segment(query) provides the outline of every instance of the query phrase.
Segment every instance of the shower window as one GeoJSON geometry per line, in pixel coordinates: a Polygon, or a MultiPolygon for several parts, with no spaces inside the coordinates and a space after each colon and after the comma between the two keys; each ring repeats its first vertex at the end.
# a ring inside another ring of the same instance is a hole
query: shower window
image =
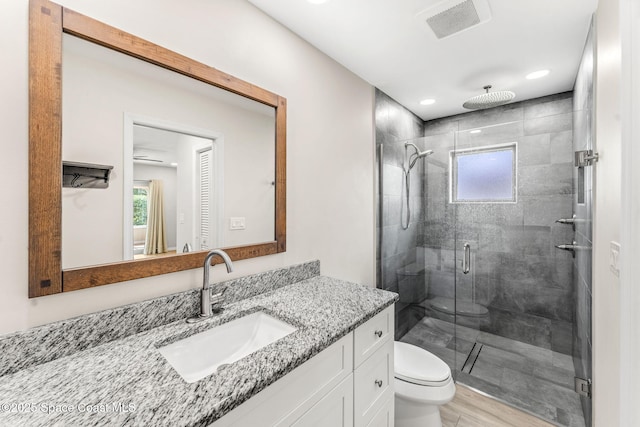
{"type": "Polygon", "coordinates": [[[455,203],[515,203],[517,195],[517,147],[515,143],[488,146],[459,150],[450,151],[450,174],[449,178],[450,190],[450,202],[455,203]]]}

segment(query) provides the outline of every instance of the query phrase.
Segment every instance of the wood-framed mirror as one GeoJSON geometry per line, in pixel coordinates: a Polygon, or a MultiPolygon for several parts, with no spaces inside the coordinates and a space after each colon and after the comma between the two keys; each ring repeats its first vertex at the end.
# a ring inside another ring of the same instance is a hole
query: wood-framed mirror
{"type": "MultiPolygon", "coordinates": [[[[273,109],[273,154],[267,157],[273,178],[268,180],[273,199],[268,217],[273,219],[269,234],[274,239],[235,245],[221,245],[234,261],[278,253],[286,251],[286,99],[273,93],[199,62],[46,0],[31,0],[29,18],[29,267],[29,298],[38,297],[201,267],[207,251],[196,248],[183,254],[180,242],[174,255],[122,260],[67,268],[63,263],[63,159],[63,126],[63,78],[63,37],[71,36],[154,66],[215,89],[238,95],[242,98],[273,109]]],[[[120,177],[128,175],[115,167],[112,176],[120,177]]],[[[125,111],[123,121],[134,121],[125,111]]],[[[100,189],[82,189],[86,192],[105,191],[100,189]]],[[[128,188],[121,179],[116,186],[128,188]]],[[[226,181],[243,181],[236,176],[226,181]]],[[[225,140],[228,148],[234,142],[225,140]]],[[[143,155],[132,156],[141,159],[143,155]]]]}

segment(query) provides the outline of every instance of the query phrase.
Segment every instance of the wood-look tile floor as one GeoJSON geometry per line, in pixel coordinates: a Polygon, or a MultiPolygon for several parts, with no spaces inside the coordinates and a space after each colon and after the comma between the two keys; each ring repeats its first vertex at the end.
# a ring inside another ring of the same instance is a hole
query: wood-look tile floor
{"type": "Polygon", "coordinates": [[[462,385],[456,385],[457,389],[454,399],[440,409],[443,427],[553,427],[553,425],[542,420],[489,397],[484,396],[462,385]]]}

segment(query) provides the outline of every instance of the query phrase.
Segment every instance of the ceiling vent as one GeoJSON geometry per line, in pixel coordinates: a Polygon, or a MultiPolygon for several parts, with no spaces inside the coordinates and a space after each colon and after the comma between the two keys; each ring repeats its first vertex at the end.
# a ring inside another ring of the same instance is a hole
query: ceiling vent
{"type": "Polygon", "coordinates": [[[429,26],[438,39],[442,39],[474,27],[490,20],[491,18],[490,8],[486,0],[447,0],[419,13],[418,18],[429,26]]]}

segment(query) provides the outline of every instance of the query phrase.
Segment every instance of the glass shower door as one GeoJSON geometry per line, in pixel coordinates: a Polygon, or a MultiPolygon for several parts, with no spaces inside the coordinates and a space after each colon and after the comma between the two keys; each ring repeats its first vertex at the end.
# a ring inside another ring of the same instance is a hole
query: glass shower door
{"type": "Polygon", "coordinates": [[[415,246],[404,266],[395,270],[400,297],[398,319],[399,340],[416,345],[432,353],[444,361],[455,371],[459,358],[456,352],[455,336],[456,266],[456,212],[457,206],[448,202],[450,157],[450,152],[455,149],[455,133],[450,131],[401,142],[416,145],[421,152],[430,151],[429,155],[417,161],[410,174],[409,204],[404,204],[411,206],[411,226],[416,234],[415,246]]]}
{"type": "MultiPolygon", "coordinates": [[[[456,219],[456,353],[460,360],[457,381],[560,425],[584,425],[579,397],[574,391],[574,373],[572,336],[574,316],[573,255],[578,253],[561,250],[558,246],[572,242],[575,236],[571,226],[561,220],[572,218],[574,194],[571,131],[549,132],[525,127],[526,119],[479,128],[468,127],[460,120],[455,149],[450,155],[450,203],[457,204],[456,219]]],[[[548,123],[563,123],[566,113],[544,116],[548,123]]]]}
{"type": "Polygon", "coordinates": [[[457,146],[450,154],[449,202],[457,206],[455,227],[456,241],[456,352],[458,359],[456,378],[459,382],[492,394],[502,383],[504,358],[512,357],[512,353],[506,353],[501,350],[509,347],[517,337],[504,331],[514,322],[503,311],[495,310],[495,306],[508,307],[507,301],[514,297],[513,281],[507,278],[518,273],[509,269],[524,256],[524,218],[522,204],[518,190],[518,163],[523,133],[522,121],[490,126],[465,128],[465,122],[461,122],[455,136],[457,146]]]}
{"type": "MultiPolygon", "coordinates": [[[[589,198],[591,170],[576,171],[573,165],[572,131],[566,129],[569,94],[561,94],[540,104],[532,104],[440,120],[425,124],[424,137],[407,140],[385,139],[380,148],[380,238],[379,243],[380,287],[400,293],[396,309],[396,339],[418,346],[436,355],[450,366],[457,383],[471,387],[559,425],[580,425],[584,423],[580,399],[573,389],[575,359],[578,373],[589,374],[590,364],[590,292],[584,292],[574,299],[574,260],[572,253],[555,248],[578,237],[586,248],[589,243],[590,199],[585,199],[585,209],[574,204],[574,197],[581,187],[589,198]],[[570,225],[558,220],[571,218],[575,210],[584,221],[576,226],[576,235],[570,225]],[[574,174],[585,177],[584,186],[574,189],[574,174]],[[479,127],[479,123],[497,122],[508,116],[514,121],[479,127]],[[420,157],[407,174],[412,152],[420,157]],[[579,336],[572,335],[575,330],[574,320],[579,321],[579,336]]],[[[576,252],[576,267],[588,273],[589,254],[576,252]]]]}

